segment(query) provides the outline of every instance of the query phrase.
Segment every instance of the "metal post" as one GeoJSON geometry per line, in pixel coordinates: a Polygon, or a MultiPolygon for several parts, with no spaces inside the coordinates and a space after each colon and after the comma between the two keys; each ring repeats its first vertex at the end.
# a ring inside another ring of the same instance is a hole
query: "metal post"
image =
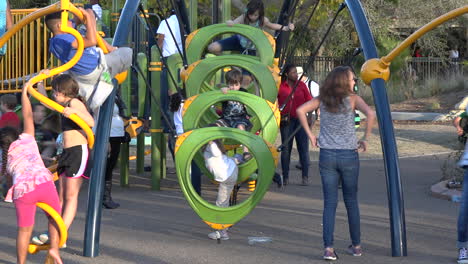
{"type": "Polygon", "coordinates": [[[108,149],[108,139],[110,134],[110,130],[116,90],[118,87],[118,83],[113,78],[114,90],[109,96],[100,108],[97,122],[96,137],[95,145],[93,151],[93,157],[94,163],[91,173],[88,196],[88,206],[85,231],[83,255],[87,257],[94,257],[99,255],[100,225],[102,208],[102,204],[104,184],[104,176],[106,168],[108,149]]]}
{"type": "MultiPolygon", "coordinates": [[[[120,153],[120,183],[121,187],[129,187],[129,143],[122,143],[120,153]]],[[[131,75],[129,70],[128,76],[125,81],[121,85],[121,95],[122,99],[127,107],[125,111],[125,115],[130,116],[131,114],[131,107],[130,109],[131,101],[131,75]]]]}
{"type": "MultiPolygon", "coordinates": [[[[162,143],[162,135],[163,137],[161,122],[161,110],[159,106],[154,102],[154,98],[151,98],[151,121],[152,119],[151,126],[151,168],[152,166],[151,175],[151,186],[153,190],[160,190],[160,182],[162,171],[166,169],[165,166],[161,166],[161,153],[160,151],[162,143]]],[[[151,79],[151,87],[153,94],[158,95],[160,94],[160,81],[161,77],[162,63],[160,59],[159,49],[154,45],[151,49],[151,61],[150,65],[151,79]]]]}
{"type": "Polygon", "coordinates": [[[198,1],[194,0],[190,0],[189,13],[190,13],[189,18],[190,16],[190,26],[192,31],[196,31],[194,30],[198,29],[198,1]]]}
{"type": "MultiPolygon", "coordinates": [[[[290,8],[291,4],[291,0],[284,0],[280,13],[278,18],[277,23],[281,25],[284,25],[284,23],[288,22],[289,17],[286,17],[290,8]]],[[[285,41],[283,41],[285,34],[278,34],[278,32],[274,32],[276,33],[274,34],[279,36],[276,40],[276,43],[275,58],[279,58],[282,49],[283,43],[285,41]]]]}
{"type": "Polygon", "coordinates": [[[218,24],[219,22],[219,0],[212,0],[212,24],[218,24]]]}
{"type": "MultiPolygon", "coordinates": [[[[137,63],[145,76],[141,76],[141,74],[138,74],[138,116],[141,117],[144,115],[145,105],[145,99],[147,90],[146,83],[144,79],[147,78],[147,59],[146,54],[142,53],[137,53],[137,63]]],[[[137,174],[144,174],[144,164],[145,154],[144,156],[145,148],[145,133],[140,133],[137,137],[137,158],[136,162],[137,174]]]]}
{"type": "MultiPolygon", "coordinates": [[[[97,127],[96,142],[94,148],[94,166],[92,170],[88,196],[88,207],[86,220],[83,255],[87,257],[95,257],[99,255],[99,249],[100,227],[104,181],[104,176],[107,159],[107,152],[108,140],[110,132],[111,120],[115,98],[115,90],[106,100],[100,109],[99,119],[97,123],[97,127]]],[[[121,14],[121,18],[117,26],[116,33],[114,37],[113,46],[124,46],[128,44],[127,42],[131,24],[129,22],[136,13],[137,8],[139,4],[139,0],[135,0],[126,2],[121,14]]],[[[113,79],[114,87],[118,83],[113,79]]]]}
{"type": "Polygon", "coordinates": [[[231,0],[222,0],[222,22],[224,22],[228,20],[231,20],[231,0]]]}
{"type": "MultiPolygon", "coordinates": [[[[388,202],[390,218],[392,256],[396,257],[401,256],[407,256],[406,230],[405,223],[404,202],[399,167],[399,163],[396,144],[388,98],[385,87],[385,83],[383,79],[374,79],[371,83],[378,121],[380,130],[381,142],[383,151],[387,184],[388,202]]],[[[345,0],[347,4],[359,36],[366,60],[378,57],[375,43],[362,7],[359,0],[345,0]]]]}

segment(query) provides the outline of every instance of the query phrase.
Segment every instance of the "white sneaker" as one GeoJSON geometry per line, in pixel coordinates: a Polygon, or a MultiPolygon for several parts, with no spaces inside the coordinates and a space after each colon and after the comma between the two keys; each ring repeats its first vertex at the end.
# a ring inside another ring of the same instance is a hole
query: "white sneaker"
{"type": "Polygon", "coordinates": [[[50,243],[49,242],[49,237],[47,232],[45,233],[44,233],[40,235],[39,236],[39,240],[44,244],[50,243]]]}
{"type": "Polygon", "coordinates": [[[228,232],[225,230],[220,230],[208,234],[208,237],[211,239],[215,239],[213,240],[219,239],[224,240],[228,240],[229,238],[228,232]]]}
{"type": "Polygon", "coordinates": [[[31,241],[32,244],[37,245],[43,245],[44,243],[40,240],[38,236],[34,236],[31,241]]]}
{"type": "Polygon", "coordinates": [[[463,264],[468,263],[468,252],[467,248],[460,248],[459,251],[458,264],[463,264]]]}

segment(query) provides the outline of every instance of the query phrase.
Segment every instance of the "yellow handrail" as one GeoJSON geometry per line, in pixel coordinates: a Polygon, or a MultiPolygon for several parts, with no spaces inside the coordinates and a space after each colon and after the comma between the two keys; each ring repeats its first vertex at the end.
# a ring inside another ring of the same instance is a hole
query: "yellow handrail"
{"type": "MultiPolygon", "coordinates": [[[[84,44],[83,39],[79,32],[73,28],[68,26],[68,10],[78,16],[83,22],[83,17],[82,13],[67,0],[61,0],[61,9],[63,10],[61,18],[62,20],[61,27],[61,31],[69,33],[75,37],[78,43],[75,55],[66,63],[56,68],[50,70],[49,76],[42,73],[32,78],[29,82],[31,86],[27,88],[29,93],[34,97],[44,104],[57,111],[60,113],[63,113],[64,107],[44,96],[31,87],[32,85],[49,77],[53,75],[59,74],[69,69],[75,65],[81,57],[84,49],[84,44]]],[[[93,132],[89,126],[76,114],[72,114],[69,118],[72,120],[82,128],[86,134],[88,139],[88,145],[91,149],[94,144],[94,136],[93,132]]]]}
{"type": "MultiPolygon", "coordinates": [[[[23,27],[35,20],[43,16],[62,10],[62,17],[61,30],[64,32],[69,33],[75,37],[78,43],[77,51],[70,61],[56,68],[50,69],[50,75],[40,74],[32,78],[29,82],[31,86],[27,88],[30,94],[44,104],[61,113],[63,112],[64,107],[44,96],[32,88],[32,85],[51,76],[59,74],[69,69],[75,65],[81,57],[84,49],[84,45],[83,40],[79,32],[68,26],[68,12],[72,13],[85,23],[82,12],[67,0],[62,0],[62,1],[38,10],[25,17],[17,23],[0,38],[0,46],[4,45],[9,39],[23,27]]],[[[79,117],[75,114],[72,114],[69,118],[79,125],[87,135],[89,148],[92,148],[94,144],[94,135],[90,127],[79,117]]],[[[98,46],[107,54],[108,51],[101,37],[97,33],[98,46]]]]}
{"type": "Polygon", "coordinates": [[[447,21],[462,15],[468,12],[468,5],[459,8],[451,11],[439,17],[428,23],[412,34],[406,39],[391,51],[388,55],[381,58],[380,59],[376,58],[366,61],[363,65],[361,69],[361,78],[366,84],[370,84],[371,81],[378,78],[383,78],[386,82],[389,78],[390,74],[389,67],[391,63],[401,52],[407,48],[418,39],[431,30],[444,23],[447,21]]]}
{"type": "MultiPolygon", "coordinates": [[[[59,244],[59,248],[63,246],[66,242],[68,234],[67,229],[61,216],[57,211],[47,204],[43,203],[37,203],[37,206],[43,210],[53,218],[56,223],[59,230],[60,236],[59,244]]],[[[38,251],[51,249],[50,248],[50,244],[40,245],[38,245],[30,244],[28,250],[29,254],[36,254],[38,251]]]]}

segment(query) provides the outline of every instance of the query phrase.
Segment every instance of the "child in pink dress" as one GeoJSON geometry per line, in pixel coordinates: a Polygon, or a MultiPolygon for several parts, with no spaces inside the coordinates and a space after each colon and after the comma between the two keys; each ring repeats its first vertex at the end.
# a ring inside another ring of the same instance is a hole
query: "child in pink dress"
{"type": "MultiPolygon", "coordinates": [[[[26,87],[24,86],[22,96],[23,133],[19,134],[17,130],[11,127],[7,127],[0,129],[0,145],[2,152],[2,165],[1,176],[6,177],[7,183],[11,187],[8,192],[5,201],[13,201],[16,209],[18,231],[17,240],[17,263],[25,263],[26,261],[29,243],[34,225],[36,206],[38,202],[46,203],[59,212],[61,211],[58,195],[53,181],[53,177],[50,171],[45,167],[39,152],[37,144],[34,137],[34,125],[30,100],[29,100],[26,87]]],[[[51,246],[49,253],[56,263],[62,263],[59,253],[58,244],[59,240],[58,229],[53,219],[49,215],[49,229],[51,246]]]]}

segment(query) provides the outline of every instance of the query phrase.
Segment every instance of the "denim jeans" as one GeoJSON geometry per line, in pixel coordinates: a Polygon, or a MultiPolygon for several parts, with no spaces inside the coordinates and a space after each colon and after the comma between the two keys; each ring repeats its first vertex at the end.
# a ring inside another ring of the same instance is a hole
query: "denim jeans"
{"type": "Polygon", "coordinates": [[[336,210],[338,201],[338,187],[339,181],[341,178],[344,203],[347,210],[349,229],[352,245],[356,246],[360,245],[360,216],[357,195],[358,190],[359,162],[359,158],[357,150],[325,149],[320,149],[319,160],[319,169],[321,177],[324,200],[323,223],[323,233],[324,247],[333,247],[333,235],[334,231],[336,210]]]}
{"type": "Polygon", "coordinates": [[[457,248],[468,248],[468,169],[465,171],[463,185],[463,189],[459,212],[457,227],[458,238],[457,241],[457,248]]]}
{"type": "Polygon", "coordinates": [[[281,153],[281,159],[282,173],[285,180],[289,178],[289,169],[291,153],[293,142],[295,138],[296,141],[296,145],[299,155],[300,163],[302,167],[302,178],[308,178],[309,156],[309,140],[307,136],[298,119],[294,118],[291,118],[289,124],[285,126],[280,126],[281,140],[284,147],[281,153]],[[295,135],[289,142],[285,144],[285,142],[289,137],[298,127],[301,127],[295,135]]]}

